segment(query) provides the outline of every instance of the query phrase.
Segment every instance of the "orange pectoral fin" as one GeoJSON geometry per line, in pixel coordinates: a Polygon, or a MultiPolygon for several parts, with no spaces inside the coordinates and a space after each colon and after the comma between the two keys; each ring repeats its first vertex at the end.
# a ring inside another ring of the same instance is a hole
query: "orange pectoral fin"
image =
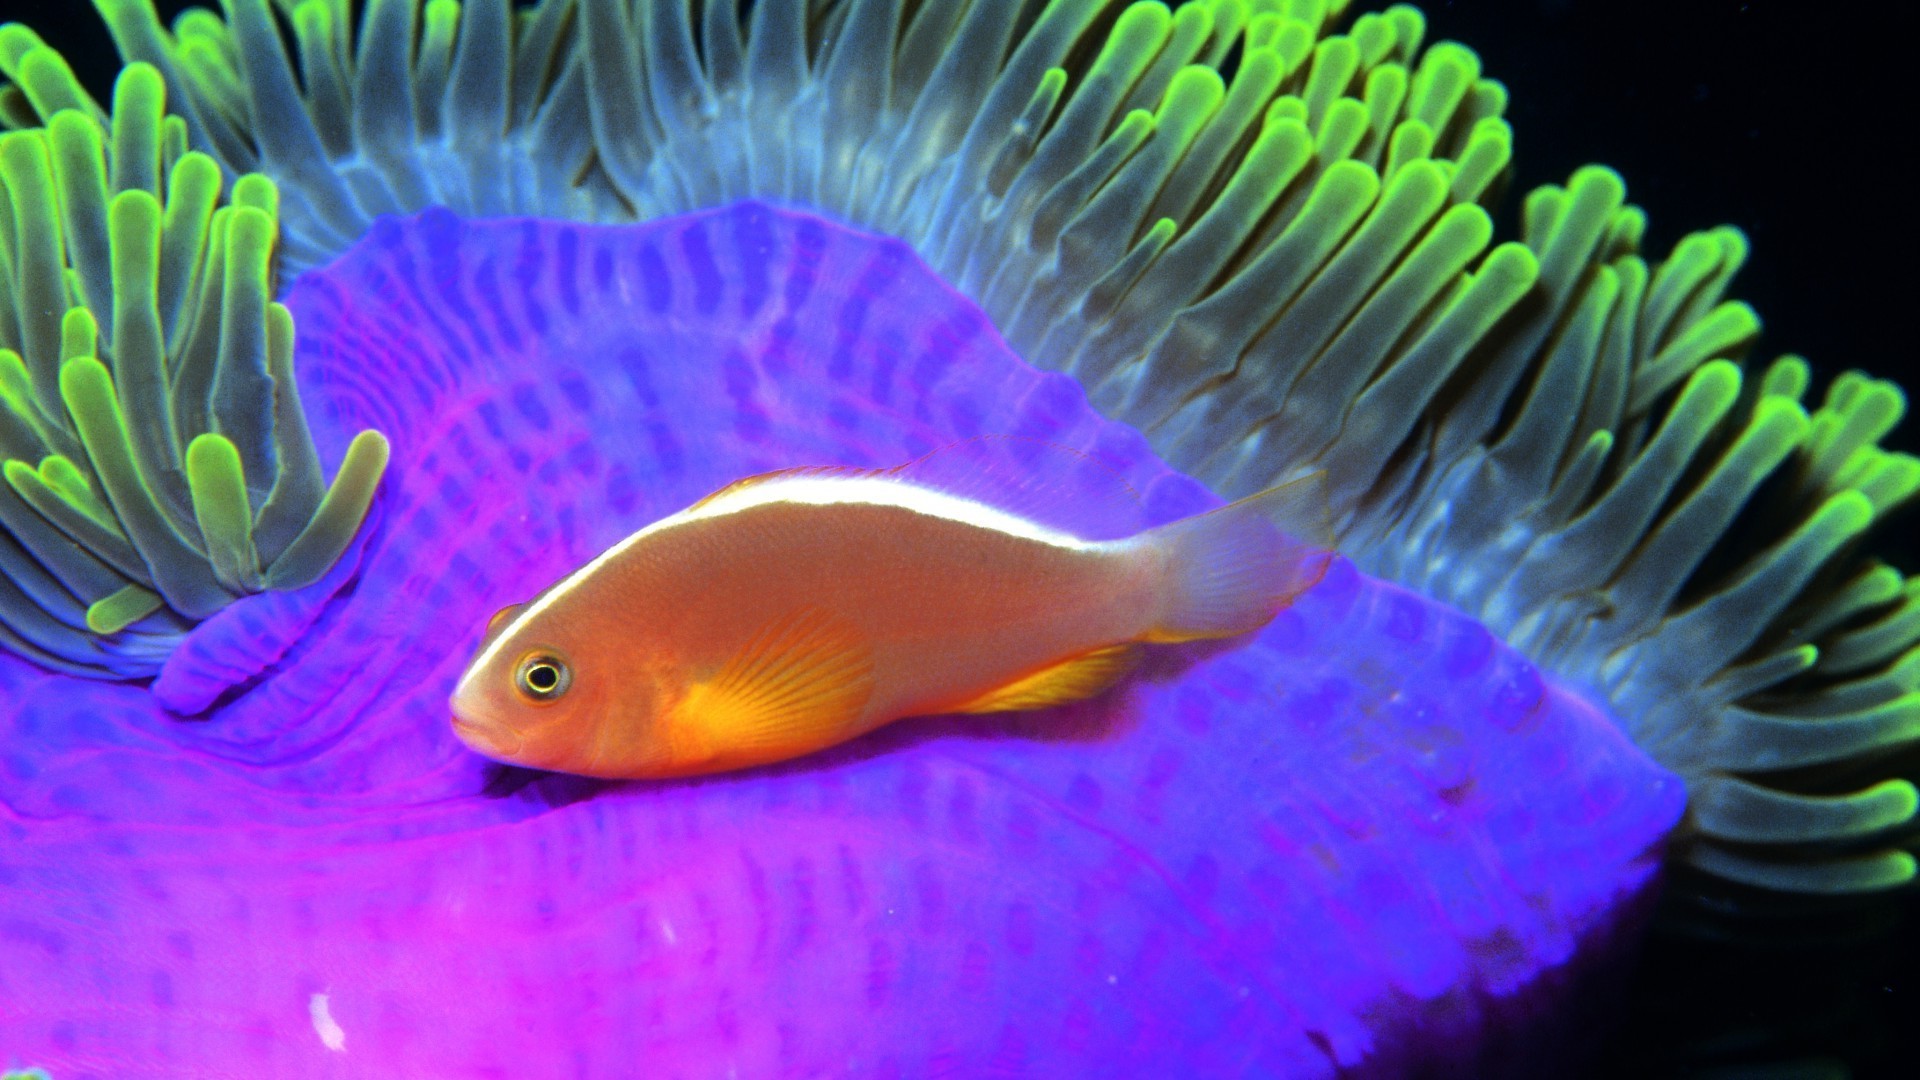
{"type": "Polygon", "coordinates": [[[677,710],[676,725],[688,745],[702,745],[719,767],[777,761],[819,749],[850,737],[873,692],[872,652],[856,627],[822,609],[809,606],[766,626],[710,679],[694,684],[677,710]]]}
{"type": "Polygon", "coordinates": [[[943,711],[951,713],[982,713],[1032,710],[1089,698],[1108,689],[1131,671],[1138,661],[1139,649],[1130,642],[1092,650],[1057,663],[943,711]]]}

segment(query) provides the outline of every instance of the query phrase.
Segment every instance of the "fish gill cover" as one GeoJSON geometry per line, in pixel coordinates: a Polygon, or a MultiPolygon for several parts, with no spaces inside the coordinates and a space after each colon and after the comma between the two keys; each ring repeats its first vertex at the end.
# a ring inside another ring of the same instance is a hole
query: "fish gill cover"
{"type": "Polygon", "coordinates": [[[1504,92],[1404,6],[1351,20],[1317,3],[833,5],[540,4],[346,3],[236,1],[162,27],[146,3],[99,4],[130,63],[104,110],[24,27],[0,29],[6,348],[5,688],[7,1052],[73,1074],[133,1075],[168,1062],[277,1070],[594,1071],[638,1059],[699,1074],[1005,1068],[1393,1073],[1413,1058],[1519,1054],[1529,1012],[1564,995],[1582,954],[1631,923],[1668,832],[1674,857],[1735,880],[1816,893],[1886,888],[1911,878],[1912,787],[1873,764],[1915,737],[1919,593],[1893,569],[1857,560],[1857,539],[1914,488],[1920,467],[1876,446],[1903,409],[1897,388],[1850,374],[1811,406],[1806,363],[1738,366],[1758,322],[1724,291],[1746,248],[1732,229],[1694,235],[1651,262],[1617,176],[1596,168],[1526,197],[1519,239],[1497,244],[1487,211],[1509,164],[1504,92]],[[1327,472],[1348,564],[1244,648],[1184,656],[1108,702],[1009,721],[930,721],[809,762],[702,783],[601,787],[551,778],[503,798],[445,728],[444,696],[485,621],[635,528],[742,474],[789,464],[885,464],[979,432],[1040,436],[1096,452],[1129,474],[1161,521],[1310,469],[1327,472]],[[1768,530],[1712,578],[1695,572],[1734,524],[1768,530]]]}

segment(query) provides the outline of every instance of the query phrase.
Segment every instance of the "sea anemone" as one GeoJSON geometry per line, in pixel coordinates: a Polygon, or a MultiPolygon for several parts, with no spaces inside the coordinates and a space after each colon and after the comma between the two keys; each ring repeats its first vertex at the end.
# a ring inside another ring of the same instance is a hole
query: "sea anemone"
{"type": "Polygon", "coordinates": [[[600,1074],[643,1060],[662,1075],[938,1072],[1392,1074],[1416,1058],[1511,1069],[1584,966],[1637,920],[1660,854],[1733,881],[1808,894],[1879,890],[1910,880],[1914,788],[1883,763],[1920,733],[1920,587],[1855,553],[1861,536],[1920,485],[1920,463],[1877,446],[1904,408],[1891,384],[1843,375],[1814,407],[1804,361],[1741,367],[1758,321],[1724,293],[1747,248],[1731,228],[1692,235],[1650,264],[1619,177],[1596,167],[1526,196],[1519,239],[1496,245],[1489,212],[1510,160],[1504,91],[1404,6],[1351,21],[1323,2],[754,3],[373,0],[356,24],[345,0],[234,0],[163,27],[145,0],[100,2],[128,65],[103,110],[30,30],[0,27],[0,239],[0,523],[0,763],[8,778],[0,986],[10,1052],[68,1075],[198,1071],[600,1074]],[[628,532],[737,475],[789,464],[884,464],[981,432],[1037,436],[1092,451],[1128,475],[1160,521],[1310,470],[1326,474],[1343,561],[1301,604],[1245,644],[1177,655],[1107,702],[999,722],[925,720],[808,761],[703,782],[614,786],[489,774],[446,731],[443,699],[486,619],[628,532]]]}

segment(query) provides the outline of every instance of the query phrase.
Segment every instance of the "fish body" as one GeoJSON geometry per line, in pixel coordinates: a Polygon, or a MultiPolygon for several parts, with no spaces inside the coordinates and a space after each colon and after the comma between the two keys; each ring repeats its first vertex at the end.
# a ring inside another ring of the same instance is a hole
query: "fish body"
{"type": "Polygon", "coordinates": [[[660,778],[726,771],[803,756],[907,716],[1037,708],[1098,694],[1130,670],[1140,644],[1228,636],[1260,627],[1324,571],[1326,553],[1288,538],[1269,518],[1273,502],[1300,496],[1281,488],[1185,521],[1114,540],[1085,540],[975,498],[918,482],[906,466],[893,470],[797,469],[743,480],[625,539],[530,603],[501,611],[451,698],[456,732],[484,754],[518,764],[605,777],[660,778]]]}

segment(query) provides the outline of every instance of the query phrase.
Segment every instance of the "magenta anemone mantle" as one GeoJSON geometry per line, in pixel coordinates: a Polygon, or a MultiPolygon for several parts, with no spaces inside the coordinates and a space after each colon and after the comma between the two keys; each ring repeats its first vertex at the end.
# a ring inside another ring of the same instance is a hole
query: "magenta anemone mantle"
{"type": "Polygon", "coordinates": [[[1900,414],[1896,388],[1848,375],[1813,407],[1801,361],[1742,371],[1754,316],[1722,293],[1745,248],[1731,229],[1696,235],[1650,265],[1617,178],[1596,168],[1528,197],[1522,237],[1496,246],[1486,209],[1509,155],[1503,93],[1457,45],[1422,49],[1419,14],[1397,7],[1337,31],[1324,3],[799,3],[721,4],[376,0],[354,28],[342,3],[291,5],[289,54],[263,0],[161,26],[144,2],[100,3],[131,65],[102,109],[24,27],[0,28],[5,311],[0,312],[0,644],[0,1060],[84,1076],[722,1076],[1523,1074],[1568,1049],[1584,992],[1643,915],[1663,854],[1731,879],[1807,893],[1874,890],[1913,876],[1888,836],[1914,814],[1912,786],[1857,765],[1915,737],[1919,589],[1841,554],[1920,481],[1920,465],[1875,445],[1900,414]],[[1170,651],[1110,697],[1027,716],[917,719],[809,760],[690,782],[611,784],[490,767],[454,740],[444,702],[486,621],[634,529],[742,475],[795,464],[889,464],[982,433],[1071,445],[1122,472],[1160,522],[1309,469],[1326,473],[1344,557],[1297,606],[1248,640],[1170,651]],[[1768,480],[1784,514],[1742,517],[1747,496],[1768,480]],[[1752,548],[1703,562],[1730,527],[1757,533],[1752,548]]]}

